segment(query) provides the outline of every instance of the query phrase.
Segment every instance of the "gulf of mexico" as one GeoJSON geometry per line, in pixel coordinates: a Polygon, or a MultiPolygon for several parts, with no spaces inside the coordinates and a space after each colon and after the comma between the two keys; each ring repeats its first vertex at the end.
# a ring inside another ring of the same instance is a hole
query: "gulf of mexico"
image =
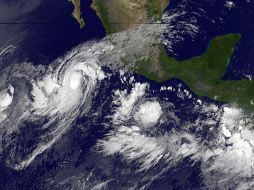
{"type": "Polygon", "coordinates": [[[236,0],[232,1],[231,7],[227,6],[228,1],[214,0],[206,0],[202,1],[194,0],[182,0],[178,1],[172,0],[165,11],[170,15],[176,13],[181,14],[173,23],[176,25],[181,25],[186,22],[187,29],[191,29],[188,27],[189,21],[194,21],[194,24],[198,27],[198,31],[192,37],[189,33],[185,33],[183,30],[173,31],[183,39],[179,42],[173,44],[173,49],[168,50],[168,55],[176,58],[179,60],[185,60],[195,56],[203,54],[206,50],[210,40],[216,36],[223,35],[229,33],[241,33],[241,39],[237,47],[223,78],[226,80],[230,79],[237,80],[242,78],[246,78],[246,75],[254,76],[253,58],[254,60],[254,36],[252,35],[254,32],[254,25],[252,19],[254,16],[254,2],[248,1],[236,0]]]}

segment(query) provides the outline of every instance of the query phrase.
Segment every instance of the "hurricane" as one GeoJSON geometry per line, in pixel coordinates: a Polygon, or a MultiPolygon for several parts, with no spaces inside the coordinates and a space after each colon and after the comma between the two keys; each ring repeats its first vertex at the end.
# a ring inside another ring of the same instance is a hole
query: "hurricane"
{"type": "MultiPolygon", "coordinates": [[[[16,171],[25,171],[29,167],[33,168],[43,162],[43,158],[55,153],[61,161],[59,168],[66,163],[65,178],[61,178],[61,169],[55,172],[58,178],[53,180],[46,184],[47,188],[70,189],[109,189],[114,186],[120,189],[147,189],[166,174],[177,175],[178,169],[184,163],[189,167],[199,167],[204,189],[223,189],[227,188],[248,189],[253,188],[254,144],[250,116],[236,105],[204,99],[194,94],[181,80],[177,79],[159,83],[141,76],[131,70],[137,57],[145,59],[149,57],[150,51],[146,49],[157,43],[162,43],[161,38],[165,25],[141,25],[131,29],[108,36],[103,39],[91,41],[78,45],[63,56],[46,65],[26,61],[9,65],[1,64],[0,81],[0,136],[1,140],[0,155],[6,166],[16,171]],[[57,150],[57,144],[66,143],[66,150],[57,150]],[[68,137],[74,131],[79,131],[72,138],[68,137]],[[79,156],[73,160],[72,153],[79,156]],[[69,145],[76,142],[77,148],[69,145]],[[123,183],[126,188],[120,188],[123,183]]],[[[12,51],[7,49],[2,50],[1,56],[12,51]]]]}
{"type": "MultiPolygon", "coordinates": [[[[136,30],[140,30],[139,26],[136,29],[111,36],[107,39],[85,43],[73,49],[64,56],[55,60],[49,66],[39,65],[34,65],[33,63],[25,62],[5,67],[1,71],[1,89],[0,94],[1,100],[0,108],[1,136],[3,141],[8,142],[1,147],[1,151],[10,151],[11,153],[4,159],[9,166],[19,170],[23,169],[33,162],[35,158],[53,145],[70,128],[74,120],[80,115],[84,115],[90,108],[93,95],[96,91],[98,85],[106,76],[103,71],[102,67],[106,64],[113,65],[116,69],[116,63],[120,63],[120,59],[127,56],[120,48],[132,48],[123,46],[127,34],[133,35],[136,30]],[[25,133],[27,129],[21,128],[25,125],[33,125],[33,130],[38,131],[29,139],[22,139],[23,144],[15,145],[20,140],[18,136],[12,136],[12,132],[25,133]],[[117,40],[119,42],[115,45],[112,44],[117,40]]],[[[148,35],[146,43],[153,43],[148,40],[152,38],[152,32],[146,32],[148,35]]],[[[136,40],[132,37],[132,41],[136,40]]]]}
{"type": "Polygon", "coordinates": [[[1,128],[5,128],[6,125],[10,125],[14,129],[7,128],[8,134],[13,130],[18,130],[20,125],[25,122],[38,123],[39,127],[38,130],[45,133],[36,137],[41,140],[33,147],[29,147],[29,154],[20,157],[15,154],[16,148],[8,160],[9,164],[18,169],[22,169],[31,163],[36,156],[52,146],[70,126],[75,119],[81,112],[85,112],[89,107],[91,97],[97,83],[105,77],[103,72],[98,64],[98,61],[94,55],[84,52],[81,54],[71,52],[63,58],[57,60],[47,68],[42,66],[34,66],[30,63],[24,63],[20,65],[15,65],[10,68],[6,68],[4,72],[8,73],[8,78],[5,85],[9,85],[1,91],[1,97],[5,100],[1,102],[1,128]],[[11,84],[15,81],[20,81],[15,83],[14,88],[11,84]],[[16,117],[12,121],[10,117],[16,117]]]}

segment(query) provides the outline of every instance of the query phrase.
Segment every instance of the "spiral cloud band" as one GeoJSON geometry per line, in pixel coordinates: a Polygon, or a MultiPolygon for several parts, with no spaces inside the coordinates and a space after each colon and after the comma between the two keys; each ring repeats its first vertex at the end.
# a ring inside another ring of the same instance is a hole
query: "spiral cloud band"
{"type": "MultiPolygon", "coordinates": [[[[97,101],[101,104],[109,105],[110,109],[105,117],[96,109],[96,113],[89,117],[92,121],[94,115],[99,115],[103,117],[100,124],[101,134],[92,147],[94,151],[85,156],[94,158],[99,155],[109,162],[116,155],[122,158],[123,164],[135,165],[133,174],[140,177],[141,182],[129,182],[129,187],[133,189],[145,189],[153,180],[162,176],[185,159],[189,159],[194,163],[200,163],[205,185],[212,189],[250,189],[254,187],[253,181],[254,153],[253,131],[247,127],[250,122],[244,112],[240,109],[231,105],[223,106],[203,102],[186,89],[181,89],[182,84],[177,87],[167,86],[151,87],[153,83],[149,81],[137,81],[132,73],[126,72],[126,65],[133,65],[138,56],[145,59],[150,55],[147,47],[159,42],[152,34],[162,33],[159,25],[141,25],[133,29],[112,35],[98,42],[91,42],[82,44],[47,66],[24,62],[3,67],[0,72],[0,142],[0,156],[7,166],[19,171],[33,164],[36,158],[40,158],[48,150],[75,124],[75,120],[91,111],[94,99],[100,90],[109,92],[106,102],[97,101]],[[181,107],[184,103],[176,105],[170,101],[170,96],[162,97],[165,90],[177,94],[177,101],[192,99],[191,105],[181,107]],[[194,115],[198,113],[198,118],[189,118],[183,122],[177,115],[177,105],[182,112],[185,108],[194,115]],[[109,81],[112,76],[116,78],[117,89],[107,89],[109,86],[99,86],[109,81]],[[152,171],[156,174],[152,176],[146,175],[152,171]],[[200,134],[210,136],[204,139],[200,134]]],[[[93,187],[106,186],[112,181],[126,180],[123,171],[119,176],[113,175],[106,179],[95,181],[93,187]]],[[[84,174],[83,178],[90,178],[84,174]]],[[[91,123],[89,127],[95,127],[91,123]]],[[[101,171],[103,171],[103,167],[99,167],[101,171]]],[[[110,170],[105,169],[107,174],[110,170]]],[[[5,50],[0,55],[4,54],[5,50]]]]}
{"type": "MultiPolygon", "coordinates": [[[[8,66],[2,69],[0,87],[0,96],[2,100],[0,104],[0,135],[3,141],[7,142],[0,149],[2,151],[8,150],[13,153],[4,158],[8,166],[20,170],[32,163],[35,158],[53,145],[69,128],[78,115],[86,113],[89,109],[93,96],[100,81],[107,77],[101,68],[106,65],[114,69],[124,66],[122,60],[127,58],[131,63],[135,57],[129,59],[133,54],[133,47],[139,44],[135,37],[139,37],[143,42],[138,46],[146,46],[151,45],[154,41],[154,35],[160,28],[157,26],[150,26],[142,25],[133,29],[112,35],[98,42],[90,42],[79,46],[70,51],[64,56],[56,60],[48,66],[40,65],[35,66],[34,64],[25,62],[8,66]],[[26,139],[20,139],[23,135],[18,135],[12,138],[11,135],[17,133],[26,133],[23,131],[32,129],[38,131],[26,139]],[[17,141],[25,141],[22,145],[17,146],[17,141]],[[28,142],[35,142],[34,144],[28,142]]],[[[148,52],[144,51],[140,51],[140,56],[149,56],[148,52]]],[[[5,48],[1,54],[8,53],[8,48],[5,48]]]]}
{"type": "MultiPolygon", "coordinates": [[[[17,150],[13,150],[14,153],[8,157],[7,162],[9,165],[17,169],[21,169],[27,166],[34,160],[36,156],[52,146],[64,133],[80,113],[88,109],[92,94],[97,83],[105,77],[103,72],[98,64],[97,58],[92,54],[88,52],[82,52],[81,54],[77,54],[77,52],[72,51],[63,58],[56,61],[46,69],[44,66],[34,66],[30,63],[26,63],[6,68],[5,71],[9,76],[6,75],[9,86],[1,91],[0,96],[1,97],[0,112],[1,132],[4,133],[3,129],[6,124],[12,122],[13,131],[8,132],[11,133],[20,130],[20,125],[24,122],[39,123],[40,127],[38,130],[42,132],[42,135],[35,137],[41,139],[38,144],[28,148],[31,153],[20,156],[17,150]],[[19,80],[19,83],[15,83],[14,88],[11,83],[19,80]],[[11,119],[13,114],[17,115],[15,120],[11,119]],[[8,109],[14,111],[14,113],[8,112],[8,109]],[[41,121],[46,117],[47,117],[47,121],[41,121]],[[42,137],[46,135],[48,136],[46,138],[42,137]],[[17,98],[22,95],[21,99],[17,98]],[[25,71],[30,70],[30,72],[25,71]]],[[[90,47],[83,47],[83,48],[87,49],[90,47]]]]}

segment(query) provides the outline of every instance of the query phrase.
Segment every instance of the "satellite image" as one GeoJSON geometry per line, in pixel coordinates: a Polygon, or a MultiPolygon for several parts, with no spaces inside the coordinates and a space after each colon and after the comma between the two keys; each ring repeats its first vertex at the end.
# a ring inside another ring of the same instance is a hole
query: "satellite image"
{"type": "Polygon", "coordinates": [[[254,0],[0,0],[0,190],[250,190],[254,189],[254,13],[254,0]]]}

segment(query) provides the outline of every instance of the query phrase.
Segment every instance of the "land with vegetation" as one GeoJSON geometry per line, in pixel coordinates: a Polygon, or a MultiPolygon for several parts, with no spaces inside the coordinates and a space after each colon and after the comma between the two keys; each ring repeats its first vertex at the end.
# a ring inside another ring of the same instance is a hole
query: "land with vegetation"
{"type": "MultiPolygon", "coordinates": [[[[184,61],[180,61],[167,55],[164,45],[160,44],[156,44],[149,49],[150,55],[148,59],[139,60],[133,70],[138,73],[152,80],[159,82],[163,82],[173,78],[177,78],[181,80],[189,86],[193,92],[200,96],[208,97],[222,102],[235,103],[246,110],[253,112],[254,110],[254,85],[252,80],[245,79],[243,80],[221,80],[224,74],[234,52],[235,48],[241,37],[239,34],[228,34],[221,36],[215,37],[210,43],[206,51],[203,55],[197,56],[184,61]]],[[[164,10],[169,5],[169,0],[93,0],[92,6],[101,20],[108,34],[126,30],[138,24],[145,23],[152,23],[160,20],[164,10]]]]}
{"type": "Polygon", "coordinates": [[[235,103],[246,110],[253,112],[254,110],[254,85],[253,81],[248,79],[240,80],[222,80],[235,48],[241,37],[239,34],[229,34],[221,36],[215,37],[210,43],[206,51],[203,55],[194,57],[184,61],[179,61],[174,58],[168,56],[164,48],[165,47],[159,47],[161,50],[159,56],[159,62],[160,66],[163,71],[160,75],[152,69],[154,63],[151,59],[143,60],[137,65],[136,72],[150,79],[160,82],[166,81],[173,78],[178,78],[188,85],[193,92],[200,96],[203,96],[223,102],[230,103],[235,103]]]}

